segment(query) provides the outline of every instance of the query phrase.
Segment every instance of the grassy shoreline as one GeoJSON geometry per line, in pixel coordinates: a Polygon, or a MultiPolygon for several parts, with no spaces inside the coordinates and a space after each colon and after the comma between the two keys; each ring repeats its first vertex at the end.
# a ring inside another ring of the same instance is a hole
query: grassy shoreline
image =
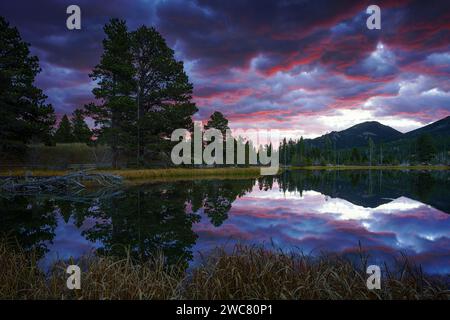
{"type": "Polygon", "coordinates": [[[289,254],[278,251],[267,250],[259,247],[236,246],[232,252],[227,252],[219,248],[199,266],[187,273],[181,265],[169,266],[164,265],[164,257],[158,255],[144,263],[137,263],[129,258],[120,259],[108,256],[104,257],[92,256],[83,259],[77,263],[82,267],[81,290],[67,290],[66,285],[67,276],[66,267],[74,261],[59,261],[46,275],[37,266],[36,255],[12,248],[3,241],[0,245],[0,266],[3,271],[0,275],[0,299],[87,299],[91,300],[104,299],[222,299],[226,300],[239,299],[293,299],[297,300],[320,299],[450,299],[450,291],[445,280],[425,275],[411,264],[399,261],[399,270],[390,270],[382,280],[380,290],[368,290],[366,286],[367,277],[364,260],[361,268],[356,267],[349,261],[341,257],[329,256],[313,258],[299,254],[289,254]]]}
{"type": "MultiPolygon", "coordinates": [[[[95,170],[89,171],[95,173],[105,173],[117,175],[122,177],[126,180],[135,182],[142,181],[176,180],[210,179],[254,178],[258,178],[260,175],[260,167],[249,167],[247,168],[172,168],[168,169],[164,168],[158,169],[121,169],[95,170]]],[[[36,177],[59,176],[65,175],[74,171],[65,170],[31,169],[21,168],[23,169],[5,170],[0,170],[0,177],[22,177],[28,174],[36,177]]]]}
{"type": "MultiPolygon", "coordinates": [[[[152,181],[181,180],[212,179],[257,178],[261,176],[260,167],[252,167],[236,168],[226,167],[224,168],[168,168],[146,169],[113,169],[91,170],[95,173],[107,173],[117,175],[122,177],[127,181],[139,182],[152,181]]],[[[348,165],[344,166],[296,166],[280,168],[280,171],[285,170],[422,170],[443,171],[450,170],[450,166],[438,165],[392,166],[367,166],[348,165]]],[[[17,177],[21,177],[29,174],[37,177],[60,176],[65,175],[73,171],[67,170],[33,169],[20,168],[9,170],[0,170],[0,177],[6,177],[10,176],[17,177]]]]}

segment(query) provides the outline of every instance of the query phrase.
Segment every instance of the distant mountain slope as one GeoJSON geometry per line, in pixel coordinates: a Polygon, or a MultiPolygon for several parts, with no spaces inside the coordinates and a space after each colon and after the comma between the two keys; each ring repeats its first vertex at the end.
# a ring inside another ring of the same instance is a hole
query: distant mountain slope
{"type": "Polygon", "coordinates": [[[415,138],[421,135],[422,134],[429,134],[436,138],[437,137],[439,137],[450,136],[450,116],[446,116],[448,117],[442,119],[420,128],[416,129],[404,134],[402,138],[406,139],[415,138]]]}
{"type": "Polygon", "coordinates": [[[361,123],[341,131],[334,131],[314,139],[307,139],[304,141],[311,145],[321,148],[325,147],[328,139],[330,140],[332,148],[336,147],[336,149],[345,149],[355,147],[362,147],[367,146],[369,137],[371,137],[374,143],[377,144],[381,142],[392,143],[411,140],[415,139],[422,134],[428,133],[435,139],[450,137],[450,116],[447,117],[425,126],[411,131],[404,134],[390,127],[375,121],[370,121],[361,123]]]}
{"type": "Polygon", "coordinates": [[[338,149],[367,146],[369,137],[372,138],[374,143],[387,142],[400,139],[403,135],[402,133],[390,127],[375,121],[368,121],[353,126],[347,129],[340,131],[334,131],[314,139],[308,139],[307,142],[312,145],[319,147],[325,147],[328,139],[330,139],[332,146],[338,149]]]}

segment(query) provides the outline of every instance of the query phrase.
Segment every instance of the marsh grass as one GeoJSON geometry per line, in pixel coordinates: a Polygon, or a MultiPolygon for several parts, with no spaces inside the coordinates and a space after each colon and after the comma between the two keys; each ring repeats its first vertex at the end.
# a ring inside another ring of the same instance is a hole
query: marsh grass
{"type": "Polygon", "coordinates": [[[368,275],[366,273],[367,259],[362,250],[358,267],[349,260],[341,256],[324,254],[317,258],[297,253],[285,253],[279,250],[273,251],[258,247],[238,246],[237,245],[230,254],[219,248],[201,267],[194,270],[193,275],[186,288],[186,295],[193,299],[328,299],[450,299],[450,291],[448,291],[448,282],[441,278],[435,278],[424,275],[420,269],[407,260],[405,256],[398,260],[397,265],[394,269],[384,268],[381,290],[368,290],[366,284],[368,275]]]}
{"type": "Polygon", "coordinates": [[[159,169],[145,169],[107,170],[106,172],[119,175],[129,180],[143,180],[148,179],[155,180],[161,179],[180,178],[195,179],[201,177],[208,177],[216,179],[218,178],[235,177],[260,177],[260,167],[230,168],[225,167],[223,168],[181,168],[159,169]]]}
{"type": "Polygon", "coordinates": [[[32,252],[26,252],[14,245],[3,241],[0,245],[0,266],[5,272],[0,273],[0,299],[96,299],[171,299],[179,297],[184,271],[180,266],[167,266],[162,255],[158,255],[142,264],[134,263],[131,258],[119,259],[110,257],[92,256],[87,256],[75,262],[82,269],[81,283],[82,290],[67,290],[66,281],[69,276],[66,271],[68,265],[75,264],[73,260],[56,262],[46,274],[38,268],[36,253],[32,252]]]}
{"type": "Polygon", "coordinates": [[[367,290],[366,285],[367,275],[348,260],[341,257],[326,255],[314,258],[300,254],[290,254],[279,251],[266,250],[260,247],[236,246],[231,253],[219,248],[199,266],[187,271],[181,266],[167,266],[162,255],[158,255],[144,263],[137,263],[129,258],[122,259],[94,256],[82,258],[78,263],[83,271],[81,278],[81,290],[66,290],[66,267],[71,261],[59,261],[46,275],[37,268],[35,253],[19,250],[4,241],[0,244],[0,299],[450,299],[448,284],[445,279],[426,276],[406,261],[401,261],[398,269],[389,271],[383,280],[381,290],[367,290]]]}
{"type": "MultiPolygon", "coordinates": [[[[121,176],[126,180],[137,182],[173,180],[190,180],[202,178],[209,179],[245,178],[256,178],[260,176],[260,167],[233,168],[229,167],[227,168],[182,168],[160,169],[136,169],[106,170],[92,170],[93,173],[107,173],[121,176]]],[[[29,170],[21,168],[22,169],[6,170],[0,170],[0,176],[6,176],[21,177],[27,175],[38,177],[57,176],[68,174],[71,171],[64,170],[33,169],[29,170]]]]}

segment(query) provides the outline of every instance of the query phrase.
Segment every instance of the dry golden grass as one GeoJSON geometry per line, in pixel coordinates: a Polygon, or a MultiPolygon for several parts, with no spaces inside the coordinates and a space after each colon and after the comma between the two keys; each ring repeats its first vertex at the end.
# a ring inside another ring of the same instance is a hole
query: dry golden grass
{"type": "Polygon", "coordinates": [[[184,275],[183,270],[178,267],[171,267],[165,266],[163,257],[157,255],[155,259],[149,260],[144,263],[140,264],[133,263],[131,259],[114,259],[107,257],[97,257],[85,258],[77,264],[86,266],[86,270],[82,274],[81,282],[82,290],[70,290],[66,289],[66,281],[68,276],[65,272],[67,265],[66,263],[60,263],[56,265],[49,278],[49,298],[54,299],[120,300],[128,300],[175,299],[181,297],[182,281],[184,275]]]}
{"type": "MultiPolygon", "coordinates": [[[[161,169],[132,169],[110,170],[93,170],[92,173],[107,173],[120,176],[127,180],[138,180],[142,181],[155,180],[169,180],[192,179],[204,178],[215,179],[231,178],[235,177],[242,178],[252,178],[260,176],[260,167],[236,168],[229,168],[183,168],[161,169]]],[[[21,177],[27,175],[38,177],[53,176],[59,176],[67,174],[71,172],[67,170],[58,170],[36,169],[31,170],[21,169],[16,169],[12,170],[0,170],[0,176],[6,176],[21,177]]]]}
{"type": "Polygon", "coordinates": [[[170,178],[189,178],[193,179],[201,177],[210,177],[214,178],[231,177],[260,177],[260,167],[249,167],[247,168],[182,168],[160,169],[137,169],[115,170],[108,170],[103,172],[119,175],[129,180],[144,180],[146,179],[150,180],[170,178]]]}
{"type": "Polygon", "coordinates": [[[14,246],[7,244],[3,241],[0,245],[0,266],[4,272],[0,273],[0,299],[106,299],[171,299],[180,297],[180,290],[184,273],[180,267],[168,267],[164,265],[164,258],[160,255],[155,255],[156,258],[141,264],[133,263],[131,259],[116,259],[108,257],[99,257],[95,256],[82,258],[77,264],[83,269],[82,276],[82,290],[67,290],[66,283],[68,275],[65,271],[68,265],[73,264],[73,261],[57,262],[48,274],[44,274],[37,266],[37,260],[34,253],[26,253],[14,246]]]}
{"type": "Polygon", "coordinates": [[[66,170],[61,170],[39,169],[32,169],[20,168],[18,169],[6,169],[0,170],[0,177],[23,177],[27,175],[35,177],[40,177],[61,176],[70,173],[70,171],[66,170]]]}
{"type": "Polygon", "coordinates": [[[16,246],[8,244],[4,239],[0,244],[0,267],[2,271],[0,274],[0,299],[38,299],[42,297],[48,297],[48,288],[45,276],[38,268],[36,262],[36,256],[32,253],[25,254],[23,251],[16,252],[12,249],[16,246]]]}
{"type": "MultiPolygon", "coordinates": [[[[317,258],[296,254],[288,254],[278,251],[271,251],[258,247],[236,246],[232,253],[227,253],[220,249],[202,266],[194,270],[192,280],[187,284],[186,295],[193,299],[334,299],[450,299],[450,292],[442,280],[432,279],[422,274],[409,263],[405,261],[399,264],[399,270],[391,270],[387,276],[382,282],[382,290],[368,290],[366,286],[367,275],[364,267],[359,270],[348,260],[337,256],[324,256],[317,258]]],[[[361,257],[364,266],[365,257],[361,257]]]]}
{"type": "Polygon", "coordinates": [[[427,277],[405,263],[396,273],[392,272],[382,281],[382,290],[367,290],[366,285],[366,273],[355,268],[348,260],[337,257],[326,256],[316,259],[304,256],[271,251],[254,247],[236,246],[231,254],[219,249],[201,265],[195,268],[189,274],[180,266],[167,267],[161,255],[144,263],[137,263],[129,259],[117,259],[113,257],[87,257],[78,262],[83,270],[81,278],[81,290],[66,290],[66,267],[71,262],[58,262],[46,276],[36,266],[35,255],[16,250],[3,242],[0,245],[0,299],[449,299],[448,282],[427,277]]]}

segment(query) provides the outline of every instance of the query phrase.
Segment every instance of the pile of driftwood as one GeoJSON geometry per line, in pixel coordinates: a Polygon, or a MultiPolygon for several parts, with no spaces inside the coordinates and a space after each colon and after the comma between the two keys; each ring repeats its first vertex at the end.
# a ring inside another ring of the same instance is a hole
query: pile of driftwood
{"type": "Polygon", "coordinates": [[[41,193],[53,193],[55,194],[80,192],[86,188],[85,184],[89,183],[103,187],[115,187],[122,184],[122,177],[109,174],[97,173],[90,173],[82,171],[61,176],[45,177],[27,177],[20,179],[10,177],[2,180],[0,180],[0,192],[4,192],[17,195],[33,195],[41,193]]]}

